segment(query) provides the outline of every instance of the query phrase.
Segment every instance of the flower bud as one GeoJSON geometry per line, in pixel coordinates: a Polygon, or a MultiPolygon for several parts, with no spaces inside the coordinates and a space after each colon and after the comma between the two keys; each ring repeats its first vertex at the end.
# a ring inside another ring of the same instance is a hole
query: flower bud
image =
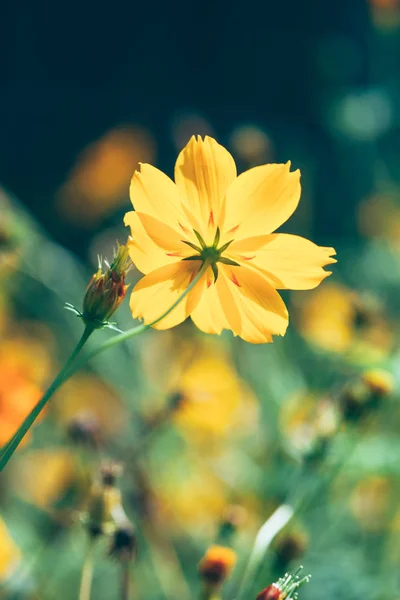
{"type": "Polygon", "coordinates": [[[236,554],[232,549],[223,546],[213,545],[208,548],[204,556],[199,563],[198,567],[198,571],[204,583],[213,587],[221,585],[229,576],[234,567],[237,558],[236,554]]]}
{"type": "Polygon", "coordinates": [[[228,505],[223,512],[222,517],[219,528],[219,541],[223,543],[227,543],[229,544],[236,533],[237,529],[241,527],[246,520],[248,515],[245,508],[239,505],[228,505]]]}
{"type": "Polygon", "coordinates": [[[340,401],[344,418],[349,421],[357,421],[374,409],[378,407],[382,399],[392,393],[394,388],[394,378],[389,372],[379,369],[365,371],[358,380],[352,381],[345,386],[340,396],[340,401]]]}
{"type": "Polygon", "coordinates": [[[122,562],[129,562],[133,560],[137,553],[137,539],[135,530],[132,524],[128,520],[122,524],[118,526],[113,535],[111,545],[109,551],[109,555],[117,559],[122,562]]]}
{"type": "Polygon", "coordinates": [[[86,325],[88,325],[96,329],[104,327],[123,301],[128,287],[125,283],[125,277],[131,266],[131,262],[129,256],[127,246],[118,246],[117,252],[111,265],[106,264],[109,268],[103,273],[100,263],[98,270],[92,277],[84,295],[82,317],[86,325]]]}
{"type": "Polygon", "coordinates": [[[301,557],[307,549],[308,543],[308,536],[302,531],[296,529],[282,534],[277,538],[274,545],[277,568],[284,570],[290,562],[301,557]]]}
{"type": "Polygon", "coordinates": [[[89,412],[82,412],[73,417],[68,424],[67,431],[68,436],[72,443],[81,446],[92,448],[98,448],[102,442],[102,431],[100,423],[97,417],[93,414],[89,412]]]}
{"type": "Polygon", "coordinates": [[[266,588],[264,589],[257,595],[256,600],[281,600],[281,591],[279,587],[275,584],[271,584],[266,588]]]}
{"type": "Polygon", "coordinates": [[[372,394],[379,397],[387,396],[391,394],[394,389],[395,383],[393,375],[386,371],[382,369],[372,369],[363,373],[362,380],[372,394]]]}
{"type": "Polygon", "coordinates": [[[121,491],[115,485],[117,476],[121,473],[121,468],[118,464],[108,463],[100,467],[100,481],[94,482],[90,491],[87,509],[84,521],[90,534],[95,537],[105,533],[113,532],[116,528],[115,524],[116,516],[125,515],[122,505],[121,491]]]}
{"type": "Polygon", "coordinates": [[[300,578],[298,574],[302,570],[301,566],[294,574],[287,573],[276,582],[263,589],[257,596],[255,600],[297,600],[297,592],[298,588],[309,581],[311,577],[310,575],[300,578]]]}

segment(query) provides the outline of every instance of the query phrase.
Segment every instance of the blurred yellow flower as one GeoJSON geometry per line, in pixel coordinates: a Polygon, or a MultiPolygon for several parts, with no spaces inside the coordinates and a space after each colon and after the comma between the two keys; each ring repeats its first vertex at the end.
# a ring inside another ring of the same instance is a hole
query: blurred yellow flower
{"type": "Polygon", "coordinates": [[[328,440],[334,436],[338,429],[339,423],[339,414],[337,409],[333,402],[327,398],[319,398],[310,393],[305,394],[299,393],[286,399],[282,406],[280,414],[280,422],[283,433],[294,449],[305,455],[309,454],[316,450],[320,442],[328,440]]]}
{"type": "MultiPolygon", "coordinates": [[[[182,371],[181,375],[176,385],[182,399],[175,414],[175,424],[192,439],[202,440],[209,444],[210,436],[215,436],[220,438],[236,429],[241,433],[256,425],[258,405],[255,396],[244,382],[238,376],[229,358],[222,348],[218,348],[215,344],[204,344],[193,348],[194,357],[182,371]]],[[[186,358],[182,357],[183,363],[186,358]]]]}
{"type": "Polygon", "coordinates": [[[173,527],[188,528],[201,534],[212,533],[228,502],[228,492],[223,482],[204,466],[181,457],[179,460],[174,460],[173,468],[160,472],[157,477],[153,479],[155,489],[160,508],[166,517],[162,520],[173,527]]]}
{"type": "Polygon", "coordinates": [[[78,479],[78,472],[77,465],[72,454],[63,449],[53,449],[51,450],[34,450],[22,456],[14,464],[10,481],[13,491],[26,500],[44,509],[52,509],[78,479]]]}
{"type": "Polygon", "coordinates": [[[385,356],[392,346],[393,342],[393,330],[390,324],[384,317],[381,308],[374,298],[359,294],[343,285],[329,283],[323,287],[309,294],[307,298],[300,302],[295,298],[297,305],[295,312],[298,329],[307,338],[320,347],[330,351],[351,353],[352,358],[357,362],[373,362],[385,356]]]}
{"type": "Polygon", "coordinates": [[[130,194],[135,210],[126,214],[124,223],[130,226],[132,235],[130,250],[132,260],[145,276],[135,287],[131,296],[132,315],[150,323],[171,307],[203,267],[203,275],[185,299],[165,318],[154,327],[165,330],[180,323],[190,315],[198,328],[205,332],[219,334],[226,329],[252,343],[272,342],[272,335],[284,335],[288,324],[288,311],[276,289],[310,289],[316,287],[328,274],[322,267],[333,262],[334,249],[320,247],[299,236],[272,233],[290,217],[297,207],[301,192],[299,171],[290,172],[290,164],[269,164],[253,168],[237,177],[235,163],[229,152],[210,137],[196,139],[194,135],[178,157],[175,167],[175,183],[159,170],[148,164],[141,164],[141,170],[134,173],[131,183],[130,194]]]}
{"type": "Polygon", "coordinates": [[[390,504],[391,497],[393,498],[394,491],[393,483],[386,477],[379,475],[373,475],[359,481],[354,488],[350,496],[350,510],[354,517],[364,529],[371,531],[378,531],[388,525],[391,517],[390,504]]]}
{"type": "Polygon", "coordinates": [[[57,393],[57,397],[51,406],[51,410],[56,420],[68,426],[75,420],[80,418],[87,419],[93,419],[99,431],[100,437],[115,435],[125,422],[126,414],[119,397],[105,384],[97,377],[87,374],[77,374],[74,378],[68,381],[57,393]]]}
{"type": "Polygon", "coordinates": [[[10,577],[20,562],[21,556],[20,550],[12,538],[5,523],[0,516],[0,583],[10,577]]]}

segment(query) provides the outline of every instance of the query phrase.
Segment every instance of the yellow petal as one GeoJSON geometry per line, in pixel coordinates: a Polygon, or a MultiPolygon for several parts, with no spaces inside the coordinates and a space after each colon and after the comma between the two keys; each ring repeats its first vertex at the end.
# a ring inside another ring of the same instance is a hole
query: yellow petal
{"type": "Polygon", "coordinates": [[[147,214],[159,219],[171,227],[178,229],[180,223],[184,226],[188,224],[187,219],[182,209],[180,197],[177,187],[171,179],[161,171],[154,167],[148,164],[140,164],[140,171],[135,171],[131,181],[130,190],[130,197],[133,205],[136,211],[147,214]]]}
{"type": "Polygon", "coordinates": [[[321,247],[302,237],[288,234],[274,234],[266,236],[259,236],[232,243],[228,250],[232,250],[232,257],[237,260],[247,260],[249,267],[253,266],[262,271],[276,289],[292,289],[297,290],[312,289],[318,286],[321,281],[332,273],[324,271],[322,267],[337,261],[331,256],[337,254],[333,248],[321,247]]]}
{"type": "Polygon", "coordinates": [[[301,191],[299,171],[290,172],[290,163],[284,164],[269,164],[253,168],[241,174],[232,184],[229,188],[226,195],[226,211],[224,227],[224,235],[230,238],[230,232],[234,232],[235,239],[241,239],[271,233],[286,221],[296,209],[300,198],[301,191]]]}
{"type": "Polygon", "coordinates": [[[262,274],[245,266],[233,267],[224,265],[220,272],[225,277],[241,316],[242,325],[241,330],[235,332],[243,338],[254,343],[261,343],[271,340],[271,335],[284,335],[288,324],[288,313],[283,300],[262,274]]]}
{"type": "Polygon", "coordinates": [[[229,152],[212,138],[206,136],[204,140],[200,137],[193,136],[179,155],[175,167],[175,180],[181,194],[182,200],[193,214],[200,216],[201,234],[206,237],[209,230],[215,231],[216,226],[220,225],[220,219],[226,192],[229,186],[236,179],[236,167],[233,159],[229,152]]]}
{"type": "MultiPolygon", "coordinates": [[[[156,269],[141,279],[136,285],[131,294],[130,305],[133,317],[141,319],[147,324],[152,322],[168,310],[179,298],[199,271],[200,261],[179,261],[156,269]]],[[[154,326],[157,329],[167,329],[173,327],[185,320],[198,304],[203,288],[203,276],[185,298],[173,309],[171,313],[154,326]]]]}
{"type": "Polygon", "coordinates": [[[175,256],[186,256],[193,254],[193,250],[186,245],[182,241],[186,236],[183,231],[179,232],[165,224],[157,218],[138,212],[138,216],[146,232],[153,241],[155,243],[161,248],[170,253],[179,253],[175,256]]]}
{"type": "Polygon", "coordinates": [[[129,226],[131,230],[131,237],[128,241],[128,247],[130,256],[137,269],[143,273],[146,274],[161,266],[177,262],[177,257],[170,255],[153,241],[145,230],[137,213],[131,211],[125,214],[124,221],[125,225],[129,226]]]}
{"type": "Polygon", "coordinates": [[[278,293],[274,290],[263,275],[245,267],[235,267],[231,268],[224,265],[219,265],[219,276],[217,282],[211,285],[204,291],[200,301],[191,316],[197,327],[207,333],[220,334],[223,329],[230,329],[235,334],[252,343],[263,343],[272,342],[272,335],[284,335],[288,322],[288,316],[286,308],[278,293]]]}
{"type": "Polygon", "coordinates": [[[197,306],[193,311],[191,317],[197,327],[203,332],[211,334],[221,334],[223,329],[231,329],[224,311],[222,307],[219,291],[220,283],[218,278],[216,285],[214,282],[214,276],[210,268],[203,282],[203,292],[200,300],[197,306]]]}

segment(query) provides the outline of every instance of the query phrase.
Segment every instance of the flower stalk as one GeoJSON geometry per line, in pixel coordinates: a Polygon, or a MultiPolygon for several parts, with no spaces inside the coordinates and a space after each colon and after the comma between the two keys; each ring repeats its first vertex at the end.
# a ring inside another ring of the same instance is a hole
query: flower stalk
{"type": "Polygon", "coordinates": [[[94,551],[95,543],[94,538],[90,538],[87,551],[82,570],[81,580],[80,587],[79,596],[79,600],[90,600],[91,596],[91,592],[93,576],[94,551]]]}
{"type": "Polygon", "coordinates": [[[0,455],[0,472],[3,470],[25,435],[29,430],[55,392],[72,374],[72,367],[74,363],[93,331],[92,327],[87,325],[78,343],[65,364],[53,381],[41,399],[36,405],[23,422],[15,434],[3,449],[0,455]]]}
{"type": "Polygon", "coordinates": [[[55,378],[50,386],[43,396],[26,418],[10,441],[3,449],[0,455],[0,473],[7,464],[18,447],[21,441],[53,395],[65,381],[69,379],[74,373],[90,360],[104,351],[140,334],[152,327],[163,319],[175,309],[197,284],[208,267],[208,263],[204,263],[195,277],[177,300],[163,313],[158,318],[147,324],[144,323],[112,338],[77,361],[76,359],[95,328],[90,324],[87,325],[82,336],[74,350],[64,366],[55,378]]]}

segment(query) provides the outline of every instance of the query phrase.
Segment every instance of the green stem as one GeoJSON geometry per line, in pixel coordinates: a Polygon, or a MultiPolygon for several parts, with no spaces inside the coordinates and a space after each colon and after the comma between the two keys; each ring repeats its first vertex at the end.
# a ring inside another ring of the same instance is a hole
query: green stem
{"type": "Polygon", "coordinates": [[[251,591],[251,585],[256,578],[261,565],[267,551],[277,534],[297,515],[311,506],[314,500],[320,496],[323,489],[328,487],[338,475],[354,452],[358,443],[358,439],[354,438],[350,442],[343,457],[330,470],[326,478],[312,486],[311,494],[307,488],[303,493],[296,494],[297,498],[279,506],[258,532],[248,563],[235,600],[243,600],[248,598],[251,591]]]}
{"type": "Polygon", "coordinates": [[[114,346],[140,334],[155,325],[169,314],[190,292],[198,282],[209,266],[206,261],[200,269],[196,276],[176,301],[160,316],[148,324],[142,324],[134,328],[107,341],[79,360],[75,361],[77,357],[93,330],[87,326],[81,338],[73,352],[64,366],[41,399],[24,421],[8,444],[3,449],[0,455],[0,472],[3,470],[14,453],[23,438],[49,400],[57,389],[88,361],[102,352],[114,346]]]}
{"type": "Polygon", "coordinates": [[[121,580],[121,594],[120,596],[121,600],[129,600],[130,592],[130,567],[129,562],[127,562],[122,565],[121,580]]]}
{"type": "Polygon", "coordinates": [[[256,537],[252,551],[235,600],[248,599],[249,588],[254,580],[260,565],[264,558],[265,554],[274,538],[286,525],[292,518],[295,512],[293,508],[287,504],[282,504],[273,513],[260,529],[256,537]]]}
{"type": "Polygon", "coordinates": [[[78,361],[74,367],[73,372],[77,370],[88,361],[104,351],[129,339],[135,337],[155,325],[171,313],[190,292],[198,282],[209,266],[208,263],[204,263],[196,276],[176,301],[160,316],[150,323],[146,324],[142,324],[110,339],[105,342],[100,346],[89,353],[78,361]]]}
{"type": "Polygon", "coordinates": [[[90,539],[87,551],[82,570],[81,580],[80,587],[79,596],[79,600],[90,600],[91,596],[91,591],[93,575],[94,551],[94,547],[95,545],[93,539],[90,539]]]}
{"type": "Polygon", "coordinates": [[[92,327],[86,327],[78,343],[65,364],[53,381],[41,399],[36,405],[23,422],[15,434],[3,449],[0,455],[0,472],[3,470],[25,435],[33,424],[53,394],[71,374],[71,368],[75,360],[93,331],[92,327]]]}

